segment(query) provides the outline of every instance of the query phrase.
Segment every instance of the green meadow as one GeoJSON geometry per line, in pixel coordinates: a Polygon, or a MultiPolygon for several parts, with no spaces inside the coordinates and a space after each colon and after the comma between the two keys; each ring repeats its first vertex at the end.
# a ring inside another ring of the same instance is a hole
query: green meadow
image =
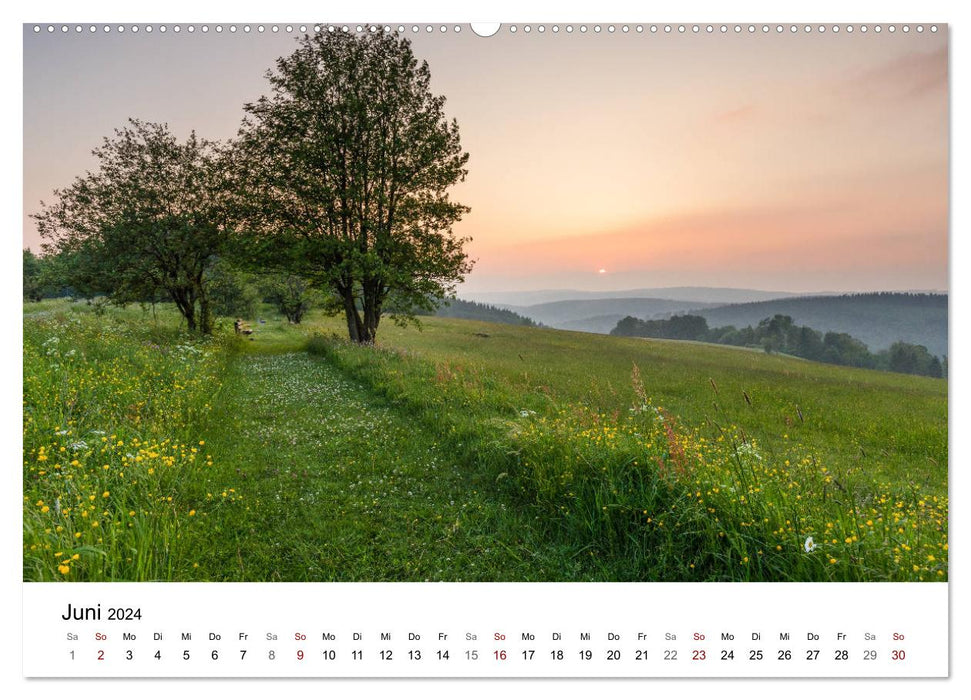
{"type": "Polygon", "coordinates": [[[757,351],[686,342],[633,339],[440,318],[423,318],[420,329],[382,322],[375,348],[349,344],[342,320],[313,314],[297,327],[268,314],[250,338],[236,338],[227,319],[207,341],[182,331],[172,309],[110,308],[50,301],[24,305],[24,580],[479,581],[767,581],[948,580],[947,383],[943,380],[826,365],[757,351]]]}

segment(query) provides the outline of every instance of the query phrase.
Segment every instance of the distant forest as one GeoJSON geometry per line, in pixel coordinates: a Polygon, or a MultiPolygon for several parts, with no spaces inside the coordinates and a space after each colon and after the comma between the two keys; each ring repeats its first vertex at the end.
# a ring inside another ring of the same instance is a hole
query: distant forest
{"type": "Polygon", "coordinates": [[[759,302],[726,305],[685,312],[703,316],[712,328],[731,325],[740,328],[757,325],[761,320],[779,315],[790,316],[796,324],[826,332],[849,333],[875,351],[887,349],[896,341],[924,345],[932,355],[945,356],[948,352],[948,294],[883,292],[874,293],[786,298],[759,302]]]}
{"type": "Polygon", "coordinates": [[[445,300],[435,313],[436,316],[443,317],[482,321],[534,327],[541,326],[531,319],[512,311],[485,304],[457,299],[445,300]]]}
{"type": "Polygon", "coordinates": [[[883,370],[941,378],[947,376],[947,357],[939,358],[931,354],[925,346],[896,341],[888,348],[874,353],[861,341],[846,333],[830,332],[823,333],[808,326],[795,325],[791,316],[778,314],[741,329],[731,326],[709,328],[707,320],[702,316],[687,314],[663,320],[643,320],[628,316],[618,323],[610,335],[700,341],[736,346],[760,348],[768,353],[777,352],[826,363],[883,370]]]}

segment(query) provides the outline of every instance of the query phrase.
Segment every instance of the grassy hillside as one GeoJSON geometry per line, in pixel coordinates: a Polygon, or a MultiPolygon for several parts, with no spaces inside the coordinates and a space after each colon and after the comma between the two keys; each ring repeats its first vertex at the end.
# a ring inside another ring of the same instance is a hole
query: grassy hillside
{"type": "Polygon", "coordinates": [[[691,312],[706,318],[710,327],[732,325],[738,328],[757,325],[761,320],[779,314],[791,316],[796,324],[808,326],[823,332],[830,331],[847,333],[867,344],[871,351],[885,349],[898,340],[926,346],[931,353],[940,357],[948,354],[948,296],[938,294],[906,294],[887,293],[834,296],[804,297],[704,308],[691,312]]]}
{"type": "Polygon", "coordinates": [[[940,562],[946,560],[946,480],[947,446],[946,382],[830,367],[794,359],[691,343],[600,338],[586,334],[441,321],[420,334],[398,329],[386,331],[383,350],[355,348],[337,340],[316,340],[315,350],[446,437],[468,462],[487,466],[512,489],[521,507],[537,514],[549,540],[569,542],[573,550],[593,552],[601,578],[634,578],[760,580],[839,580],[944,577],[940,562]],[[921,530],[917,549],[910,538],[921,530]]]}
{"type": "Polygon", "coordinates": [[[567,330],[580,331],[590,333],[609,334],[625,316],[611,314],[607,314],[566,321],[559,323],[558,327],[563,330],[567,330]]]}
{"type": "MultiPolygon", "coordinates": [[[[430,319],[420,332],[412,328],[382,327],[380,345],[410,351],[435,364],[448,363],[497,378],[513,397],[550,404],[581,403],[596,411],[618,415],[625,413],[636,399],[631,382],[631,368],[637,364],[645,389],[655,402],[691,425],[723,414],[772,445],[781,443],[784,433],[847,465],[867,464],[871,472],[897,473],[902,468],[929,477],[928,484],[939,477],[947,456],[946,381],[814,363],[794,358],[700,343],[628,338],[603,338],[587,334],[545,329],[521,329],[503,325],[430,319]]],[[[329,319],[315,324],[323,333],[340,333],[340,323],[329,319]]]]}
{"type": "Polygon", "coordinates": [[[423,319],[424,332],[382,324],[377,348],[344,343],[341,320],[313,317],[298,327],[268,316],[250,340],[234,338],[226,321],[215,338],[204,343],[179,331],[173,313],[110,310],[101,317],[83,305],[25,306],[24,577],[36,580],[947,580],[947,384],[939,380],[841,368],[725,347],[613,337],[440,318],[423,319]]]}

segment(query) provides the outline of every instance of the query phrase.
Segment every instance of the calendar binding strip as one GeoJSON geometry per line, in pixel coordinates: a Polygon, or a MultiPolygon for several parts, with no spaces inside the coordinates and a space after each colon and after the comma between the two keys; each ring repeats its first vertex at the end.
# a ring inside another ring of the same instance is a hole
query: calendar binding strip
{"type": "MultiPolygon", "coordinates": [[[[510,34],[528,35],[533,33],[572,34],[672,34],[695,35],[737,34],[742,35],[805,34],[902,33],[936,33],[948,25],[940,23],[850,24],[804,24],[759,22],[735,24],[713,23],[667,23],[659,24],[629,23],[593,24],[584,23],[530,24],[500,25],[510,34]]],[[[274,23],[216,24],[148,24],[28,23],[34,33],[89,35],[116,33],[202,33],[306,33],[328,31],[356,32],[377,31],[418,34],[423,33],[462,33],[462,26],[470,26],[477,36],[492,36],[478,32],[474,25],[450,24],[321,23],[285,24],[274,23]]]]}

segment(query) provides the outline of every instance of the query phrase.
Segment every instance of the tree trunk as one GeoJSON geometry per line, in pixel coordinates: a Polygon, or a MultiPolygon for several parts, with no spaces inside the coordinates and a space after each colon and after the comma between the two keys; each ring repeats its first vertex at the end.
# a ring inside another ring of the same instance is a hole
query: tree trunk
{"type": "Polygon", "coordinates": [[[194,300],[188,290],[183,288],[176,288],[169,291],[170,295],[180,312],[186,320],[188,331],[196,331],[196,324],[194,300]]]}
{"type": "Polygon", "coordinates": [[[358,342],[363,345],[374,345],[376,334],[376,329],[365,323],[364,323],[360,332],[358,342]]]}
{"type": "Polygon", "coordinates": [[[362,342],[360,338],[361,322],[360,317],[357,311],[352,291],[348,290],[342,292],[346,320],[347,322],[349,337],[351,341],[358,343],[362,342]]]}
{"type": "Polygon", "coordinates": [[[210,302],[204,288],[200,287],[198,291],[199,307],[199,325],[201,333],[208,335],[212,333],[213,329],[213,321],[210,302]]]}
{"type": "Polygon", "coordinates": [[[373,286],[370,285],[365,288],[364,293],[363,305],[364,309],[363,332],[364,340],[358,341],[366,344],[374,344],[377,330],[380,319],[380,302],[373,286]]]}

